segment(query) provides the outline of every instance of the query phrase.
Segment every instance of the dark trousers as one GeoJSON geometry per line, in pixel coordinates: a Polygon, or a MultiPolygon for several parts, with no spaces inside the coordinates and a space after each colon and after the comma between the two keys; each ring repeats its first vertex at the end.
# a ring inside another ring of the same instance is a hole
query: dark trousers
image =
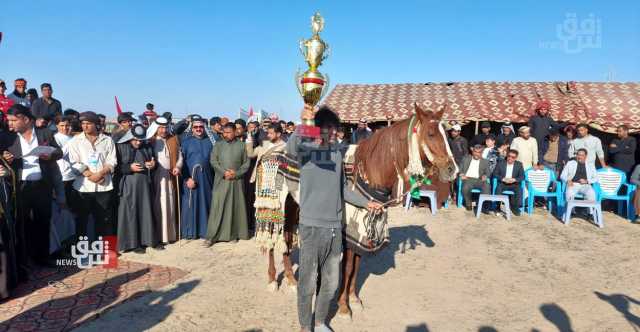
{"type": "Polygon", "coordinates": [[[514,193],[513,195],[509,195],[509,201],[510,207],[512,211],[519,209],[521,202],[521,186],[519,182],[516,182],[512,184],[507,184],[502,182],[498,182],[496,189],[496,194],[498,195],[505,191],[513,191],[514,193]]]}
{"type": "Polygon", "coordinates": [[[80,204],[79,202],[78,193],[73,187],[73,180],[69,181],[67,181],[63,182],[64,186],[65,195],[66,203],[70,211],[75,214],[78,214],[78,208],[80,204]]]}
{"type": "Polygon", "coordinates": [[[83,192],[78,192],[79,201],[78,208],[78,215],[76,221],[76,236],[88,236],[87,231],[87,227],[89,216],[92,215],[94,220],[95,230],[95,239],[99,236],[106,236],[115,235],[116,226],[114,220],[114,212],[112,207],[113,201],[113,195],[112,191],[108,191],[104,192],[93,192],[89,193],[83,192]]]}
{"type": "Polygon", "coordinates": [[[49,257],[49,241],[51,222],[51,213],[53,194],[53,190],[51,186],[41,180],[39,181],[20,181],[18,186],[17,197],[17,235],[19,264],[23,266],[28,263],[29,258],[39,264],[46,263],[49,257]]]}
{"type": "Polygon", "coordinates": [[[472,196],[471,189],[480,189],[482,194],[490,194],[489,184],[481,179],[477,178],[468,178],[462,181],[462,194],[464,199],[464,203],[466,207],[472,207],[472,196]]]}

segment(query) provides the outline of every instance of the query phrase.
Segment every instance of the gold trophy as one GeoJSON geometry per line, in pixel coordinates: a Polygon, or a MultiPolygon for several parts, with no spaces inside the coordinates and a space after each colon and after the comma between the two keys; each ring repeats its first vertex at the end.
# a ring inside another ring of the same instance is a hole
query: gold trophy
{"type": "MultiPolygon", "coordinates": [[[[299,69],[295,76],[296,86],[306,105],[316,106],[328,90],[329,80],[328,76],[320,73],[317,69],[328,56],[329,50],[329,46],[320,38],[319,33],[324,29],[324,19],[317,11],[311,18],[311,26],[313,34],[309,39],[300,41],[299,48],[309,67],[309,69],[302,74],[299,69]]],[[[301,127],[300,135],[315,137],[319,136],[319,128],[315,127],[314,119],[305,119],[301,127]]]]}

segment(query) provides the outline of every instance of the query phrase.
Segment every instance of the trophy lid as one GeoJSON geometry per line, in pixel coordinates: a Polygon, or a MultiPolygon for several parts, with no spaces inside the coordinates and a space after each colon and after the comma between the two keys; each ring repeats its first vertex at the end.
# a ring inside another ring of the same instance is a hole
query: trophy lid
{"type": "Polygon", "coordinates": [[[317,12],[311,17],[311,25],[312,31],[314,35],[317,35],[323,30],[324,26],[324,18],[319,14],[321,13],[317,12]]]}

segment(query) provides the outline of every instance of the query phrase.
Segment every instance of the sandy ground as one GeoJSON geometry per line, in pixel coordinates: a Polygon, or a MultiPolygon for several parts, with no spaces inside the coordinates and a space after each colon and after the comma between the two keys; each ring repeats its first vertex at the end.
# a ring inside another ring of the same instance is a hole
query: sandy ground
{"type": "MultiPolygon", "coordinates": [[[[365,309],[355,311],[352,320],[335,317],[330,324],[338,331],[640,331],[640,224],[632,224],[610,213],[605,213],[605,226],[602,230],[584,220],[574,218],[569,226],[563,225],[540,208],[533,217],[517,217],[510,222],[495,216],[484,216],[478,221],[462,209],[452,208],[440,211],[436,217],[427,216],[425,208],[406,211],[397,208],[391,211],[391,245],[377,255],[364,259],[359,281],[365,309]]],[[[189,275],[174,285],[119,306],[78,330],[85,331],[138,331],[148,329],[159,331],[294,331],[298,330],[295,294],[285,287],[274,293],[268,291],[266,285],[266,259],[260,255],[252,240],[231,244],[219,244],[207,249],[198,241],[168,246],[167,250],[123,255],[126,259],[178,267],[190,271],[189,275]]]]}

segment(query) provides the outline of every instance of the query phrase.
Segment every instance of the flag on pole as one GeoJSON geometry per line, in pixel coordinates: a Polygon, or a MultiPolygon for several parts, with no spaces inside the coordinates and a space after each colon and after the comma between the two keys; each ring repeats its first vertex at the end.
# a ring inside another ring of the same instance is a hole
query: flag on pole
{"type": "Polygon", "coordinates": [[[118,115],[122,114],[122,110],[118,101],[117,96],[113,97],[115,98],[115,102],[117,114],[118,115]]]}

